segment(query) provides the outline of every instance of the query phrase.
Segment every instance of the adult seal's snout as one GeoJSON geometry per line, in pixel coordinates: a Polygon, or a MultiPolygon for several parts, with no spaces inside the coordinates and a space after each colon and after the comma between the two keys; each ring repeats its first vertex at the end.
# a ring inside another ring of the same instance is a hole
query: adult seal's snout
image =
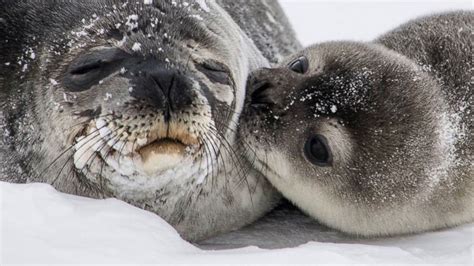
{"type": "Polygon", "coordinates": [[[151,68],[138,71],[138,74],[132,73],[133,78],[131,79],[132,87],[129,95],[138,100],[143,100],[157,108],[165,110],[167,112],[166,119],[169,119],[169,112],[172,110],[180,111],[190,107],[193,101],[195,94],[193,94],[193,86],[190,80],[184,75],[175,70],[172,70],[164,68],[151,68]]]}

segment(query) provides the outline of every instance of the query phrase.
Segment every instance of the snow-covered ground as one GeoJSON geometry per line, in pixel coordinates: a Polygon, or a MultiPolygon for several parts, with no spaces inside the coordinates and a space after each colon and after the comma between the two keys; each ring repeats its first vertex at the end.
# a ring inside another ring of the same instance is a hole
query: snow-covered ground
{"type": "Polygon", "coordinates": [[[468,225],[448,230],[395,239],[364,241],[360,243],[327,243],[312,242],[295,248],[268,250],[251,247],[230,250],[210,251],[201,250],[181,239],[174,229],[157,216],[114,199],[102,200],[95,200],[59,193],[49,186],[42,184],[17,185],[0,182],[0,206],[1,220],[0,265],[13,263],[30,264],[72,264],[175,263],[229,264],[268,263],[290,264],[299,263],[347,263],[372,264],[389,263],[398,265],[403,264],[461,264],[472,265],[474,226],[468,225]]]}
{"type": "MultiPolygon", "coordinates": [[[[397,264],[460,264],[473,265],[474,239],[474,224],[466,225],[451,229],[399,238],[357,241],[341,238],[333,242],[311,242],[295,248],[268,250],[252,247],[216,251],[202,250],[181,239],[173,228],[155,215],[114,199],[95,200],[59,193],[49,186],[42,184],[17,185],[0,182],[0,265],[15,263],[36,264],[69,263],[73,264],[164,263],[190,263],[215,264],[273,263],[286,264],[293,263],[397,264]]],[[[448,0],[444,1],[335,1],[281,0],[303,44],[340,39],[369,40],[409,19],[433,12],[460,9],[472,9],[471,1],[448,0]]]]}

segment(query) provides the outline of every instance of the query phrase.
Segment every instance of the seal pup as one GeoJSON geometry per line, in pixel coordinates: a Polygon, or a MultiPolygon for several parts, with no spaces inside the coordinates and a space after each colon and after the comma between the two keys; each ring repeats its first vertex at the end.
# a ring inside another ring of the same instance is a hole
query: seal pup
{"type": "Polygon", "coordinates": [[[327,225],[347,233],[362,236],[382,236],[412,233],[443,228],[473,221],[474,172],[473,159],[473,47],[472,36],[474,21],[473,13],[468,11],[434,15],[409,22],[384,35],[371,43],[343,42],[329,42],[311,46],[291,56],[277,68],[256,71],[250,80],[245,108],[240,120],[239,135],[254,148],[248,151],[248,159],[259,167],[266,168],[265,175],[282,194],[311,216],[327,225]]]}
{"type": "Polygon", "coordinates": [[[104,0],[100,1],[1,1],[0,54],[0,123],[2,134],[0,145],[0,180],[14,182],[46,182],[63,192],[97,198],[114,197],[158,214],[176,228],[185,239],[193,241],[238,228],[255,220],[271,209],[280,197],[273,187],[244,161],[235,142],[236,122],[244,101],[246,79],[250,71],[269,65],[269,60],[287,55],[298,47],[291,29],[277,3],[273,1],[253,1],[251,10],[242,5],[237,8],[227,1],[125,1],[104,0]],[[273,32],[263,29],[257,23],[281,30],[273,32]],[[268,16],[258,18],[257,12],[266,12],[268,16]]]}

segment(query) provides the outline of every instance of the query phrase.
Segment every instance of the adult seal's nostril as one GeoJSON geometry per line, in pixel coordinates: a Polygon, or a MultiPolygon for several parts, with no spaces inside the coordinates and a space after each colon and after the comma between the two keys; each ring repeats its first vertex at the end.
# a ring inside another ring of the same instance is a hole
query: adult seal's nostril
{"type": "Polygon", "coordinates": [[[133,90],[130,90],[130,96],[139,101],[143,101],[158,109],[166,109],[168,105],[168,88],[165,88],[167,78],[164,78],[164,81],[158,79],[155,75],[148,72],[144,72],[140,71],[141,75],[137,75],[133,78],[132,82],[132,86],[133,90]]]}
{"type": "Polygon", "coordinates": [[[190,107],[193,103],[193,99],[195,95],[193,91],[193,86],[189,78],[182,74],[175,73],[169,87],[168,96],[169,103],[172,110],[183,110],[190,107]]]}
{"type": "Polygon", "coordinates": [[[169,94],[172,88],[176,76],[176,72],[172,70],[166,69],[157,69],[159,70],[150,73],[150,78],[154,80],[158,87],[160,88],[164,95],[166,95],[169,99],[169,94]]]}
{"type": "Polygon", "coordinates": [[[133,82],[133,90],[130,91],[130,95],[138,100],[144,101],[157,108],[162,110],[166,113],[184,109],[192,104],[192,86],[185,76],[180,74],[176,71],[171,69],[156,69],[158,70],[143,72],[142,70],[143,75],[135,78],[133,82]]]}

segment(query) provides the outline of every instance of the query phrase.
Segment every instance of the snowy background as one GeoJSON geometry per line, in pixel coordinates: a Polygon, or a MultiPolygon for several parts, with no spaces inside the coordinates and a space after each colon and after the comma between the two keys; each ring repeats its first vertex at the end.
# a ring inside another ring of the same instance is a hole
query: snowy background
{"type": "MultiPolygon", "coordinates": [[[[58,193],[49,186],[41,184],[14,185],[0,182],[0,265],[15,263],[37,264],[68,263],[81,264],[92,263],[96,264],[141,263],[265,263],[274,262],[282,264],[293,263],[352,263],[375,264],[385,263],[398,264],[460,264],[473,265],[474,239],[474,225],[465,225],[457,228],[407,237],[361,241],[357,242],[341,239],[333,243],[311,242],[295,248],[268,250],[251,247],[230,250],[204,251],[182,240],[174,230],[157,216],[113,199],[105,200],[95,200],[58,193]]],[[[472,8],[471,2],[451,0],[441,1],[323,1],[281,0],[283,6],[304,46],[320,41],[346,39],[367,41],[400,24],[418,16],[440,11],[472,8]]]]}
{"type": "Polygon", "coordinates": [[[314,43],[333,40],[350,40],[369,41],[377,37],[387,31],[399,25],[417,17],[430,14],[434,12],[439,12],[464,9],[464,10],[473,9],[472,1],[466,0],[393,0],[377,0],[367,1],[347,0],[343,1],[339,0],[328,0],[324,1],[316,0],[279,0],[291,22],[302,44],[306,46],[314,43]]]}

